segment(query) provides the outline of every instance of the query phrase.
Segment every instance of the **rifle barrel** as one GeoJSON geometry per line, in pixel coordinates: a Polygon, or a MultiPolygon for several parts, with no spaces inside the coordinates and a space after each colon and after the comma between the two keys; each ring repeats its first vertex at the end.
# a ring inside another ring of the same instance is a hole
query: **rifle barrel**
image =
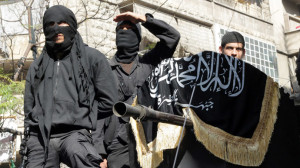
{"type": "MultiPolygon", "coordinates": [[[[181,126],[183,125],[185,118],[181,116],[163,112],[157,111],[147,107],[139,105],[135,106],[132,106],[123,102],[117,102],[113,107],[113,112],[116,116],[121,117],[133,117],[134,119],[145,120],[150,120],[150,121],[166,123],[181,126]]],[[[190,126],[189,127],[193,126],[192,122],[188,117],[186,120],[186,126],[190,126]]]]}

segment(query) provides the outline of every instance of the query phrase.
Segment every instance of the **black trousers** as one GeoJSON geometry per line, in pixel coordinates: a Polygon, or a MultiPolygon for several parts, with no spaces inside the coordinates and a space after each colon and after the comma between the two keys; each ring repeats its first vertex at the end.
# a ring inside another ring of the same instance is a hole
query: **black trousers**
{"type": "Polygon", "coordinates": [[[83,129],[81,130],[75,131],[67,135],[57,138],[50,138],[49,147],[48,158],[44,164],[44,150],[42,138],[41,136],[31,136],[27,142],[28,152],[28,163],[27,167],[30,168],[60,168],[60,162],[62,162],[68,166],[74,168],[92,168],[96,167],[99,168],[99,165],[102,160],[101,156],[97,153],[92,143],[92,139],[90,134],[87,130],[83,129]]]}
{"type": "Polygon", "coordinates": [[[128,145],[127,143],[123,144],[117,139],[114,139],[111,145],[110,144],[110,149],[108,153],[107,161],[108,165],[108,168],[129,168],[129,156],[128,145]]]}

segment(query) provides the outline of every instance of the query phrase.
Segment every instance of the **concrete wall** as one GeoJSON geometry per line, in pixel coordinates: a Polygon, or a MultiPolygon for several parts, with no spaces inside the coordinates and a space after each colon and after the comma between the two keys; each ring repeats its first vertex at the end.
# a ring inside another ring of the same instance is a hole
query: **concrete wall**
{"type": "MultiPolygon", "coordinates": [[[[174,56],[178,56],[183,53],[188,53],[195,54],[200,52],[204,50],[214,50],[214,38],[213,33],[211,28],[213,24],[211,23],[212,15],[206,15],[200,10],[196,10],[195,5],[196,1],[191,1],[191,3],[187,5],[182,3],[181,10],[176,10],[176,12],[166,9],[170,9],[169,4],[165,7],[159,10],[154,13],[155,18],[163,20],[171,25],[178,30],[181,34],[181,39],[177,48],[177,51],[174,56]],[[199,19],[203,17],[203,20],[199,19]],[[180,53],[178,52],[183,51],[180,53]]],[[[147,6],[146,0],[136,4],[134,8],[136,13],[153,13],[157,7],[152,5],[147,6]]],[[[145,29],[143,29],[143,37],[146,38],[150,41],[157,41],[157,38],[155,37],[149,32],[145,29]]],[[[206,10],[212,9],[210,8],[213,6],[206,1],[202,1],[203,5],[206,6],[206,10]]],[[[174,4],[178,6],[180,4],[174,4]]]]}
{"type": "Polygon", "coordinates": [[[274,1],[270,1],[270,9],[273,26],[275,43],[278,51],[277,57],[278,61],[279,79],[279,85],[285,87],[286,91],[291,92],[291,81],[293,77],[294,73],[291,72],[295,71],[289,67],[295,65],[295,61],[290,61],[289,59],[296,55],[299,49],[300,45],[299,36],[300,38],[300,31],[295,30],[295,20],[297,23],[298,18],[291,16],[295,14],[299,16],[299,11],[297,11],[297,4],[291,1],[279,0],[274,1]]]}
{"type": "MultiPolygon", "coordinates": [[[[283,5],[281,0],[273,1],[272,0],[268,3],[270,3],[270,7],[271,17],[273,25],[273,29],[274,33],[275,43],[277,50],[284,52],[282,53],[287,53],[287,50],[285,42],[285,35],[284,33],[286,28],[285,23],[284,15],[286,12],[283,5]]],[[[285,55],[281,54],[277,54],[279,78],[279,85],[284,87],[287,89],[285,90],[290,90],[291,86],[289,80],[289,78],[288,57],[285,55]]]]}
{"type": "MultiPolygon", "coordinates": [[[[59,4],[67,6],[74,12],[79,23],[79,31],[85,43],[92,47],[96,48],[110,58],[116,53],[115,38],[115,28],[116,24],[112,18],[123,11],[132,10],[137,13],[143,14],[148,12],[153,14],[155,18],[161,19],[175,27],[181,34],[181,40],[174,55],[175,57],[198,53],[204,50],[212,50],[216,51],[220,43],[220,27],[230,30],[235,30],[247,35],[275,45],[281,51],[288,52],[284,42],[285,40],[284,32],[285,28],[283,13],[285,12],[282,3],[279,10],[271,8],[271,5],[277,7],[278,2],[265,0],[259,4],[254,3],[252,4],[247,1],[237,0],[189,0],[188,2],[180,0],[169,1],[161,0],[109,0],[104,2],[96,0],[59,0],[55,1],[50,1],[49,6],[59,4]],[[273,25],[274,21],[278,21],[273,25]]],[[[141,44],[141,49],[151,42],[157,42],[157,38],[142,27],[142,34],[143,40],[141,44]]],[[[27,45],[26,36],[16,42],[18,42],[14,54],[18,59],[22,56],[27,45]]],[[[288,78],[286,69],[287,65],[279,65],[279,75],[279,80],[280,84],[288,82],[284,78],[288,78]]],[[[277,62],[285,62],[280,61],[281,57],[279,54],[277,62]]],[[[40,31],[40,38],[43,39],[43,35],[40,31]]],[[[35,25],[41,25],[41,21],[35,25]]],[[[282,59],[286,59],[284,56],[282,59]]]]}
{"type": "MultiPolygon", "coordinates": [[[[137,13],[143,14],[148,12],[153,14],[155,18],[161,19],[175,27],[181,34],[181,40],[174,55],[175,57],[198,53],[204,50],[212,50],[216,51],[220,43],[220,27],[230,30],[235,30],[247,35],[275,45],[280,51],[287,52],[286,45],[280,41],[285,41],[284,34],[284,20],[283,15],[284,11],[282,3],[279,12],[270,11],[270,6],[276,2],[266,0],[258,4],[240,0],[189,0],[188,2],[181,0],[168,1],[162,0],[109,0],[104,2],[96,0],[50,0],[49,7],[58,4],[67,6],[74,12],[79,23],[79,31],[85,43],[97,49],[103,53],[109,58],[113,56],[116,52],[115,39],[115,28],[116,24],[112,18],[123,11],[132,10],[137,13]],[[279,18],[280,22],[274,25],[271,23],[279,18]]],[[[142,27],[142,34],[143,40],[141,44],[141,49],[151,42],[157,42],[157,38],[142,27]]],[[[25,50],[26,46],[26,40],[16,40],[20,43],[16,44],[25,50]]],[[[14,54],[19,59],[24,52],[17,48],[14,54]]],[[[40,38],[43,39],[43,33],[40,31],[40,38]]],[[[34,23],[41,26],[41,19],[40,22],[34,23]]],[[[44,0],[44,8],[47,3],[44,0]]],[[[280,70],[286,66],[282,66],[280,70]]],[[[281,82],[286,83],[286,81],[281,82]]]]}
{"type": "MultiPolygon", "coordinates": [[[[263,8],[258,7],[256,4],[242,3],[231,0],[218,0],[214,1],[200,0],[191,0],[187,3],[181,0],[172,1],[158,0],[147,1],[145,0],[129,0],[125,1],[117,0],[109,0],[106,2],[100,2],[96,0],[84,0],[83,2],[78,0],[60,0],[56,1],[50,1],[50,6],[57,4],[65,5],[71,9],[76,15],[78,22],[81,22],[84,18],[92,16],[100,6],[96,19],[88,20],[80,24],[78,30],[81,34],[85,42],[92,47],[96,48],[109,57],[113,56],[116,50],[115,41],[115,24],[111,19],[120,12],[120,8],[134,2],[134,11],[141,14],[148,12],[153,13],[155,17],[163,20],[170,24],[180,31],[182,37],[177,51],[175,56],[179,56],[179,50],[189,53],[197,53],[204,50],[215,50],[217,45],[215,40],[217,32],[214,32],[213,26],[217,24],[230,27],[232,29],[237,30],[262,39],[273,42],[272,31],[272,24],[269,22],[270,18],[270,14],[268,10],[268,2],[262,3],[263,8]],[[87,6],[88,16],[85,16],[85,12],[83,3],[87,6]]],[[[154,42],[158,40],[143,28],[143,37],[150,41],[154,42]]],[[[19,44],[23,46],[24,42],[19,44]]]]}
{"type": "Polygon", "coordinates": [[[268,21],[269,19],[264,20],[257,16],[255,16],[242,12],[239,10],[234,6],[228,6],[223,4],[217,3],[214,6],[214,23],[217,23],[225,26],[231,29],[234,29],[241,32],[246,33],[252,36],[256,37],[272,42],[274,41],[273,36],[273,34],[272,23],[268,21]]]}
{"type": "Polygon", "coordinates": [[[297,30],[285,33],[286,41],[287,52],[290,54],[293,54],[298,55],[295,53],[298,53],[300,46],[300,29],[297,30]]]}
{"type": "Polygon", "coordinates": [[[214,2],[220,4],[225,5],[232,8],[233,9],[242,13],[252,16],[256,18],[259,18],[266,21],[270,21],[271,17],[270,19],[269,2],[270,1],[266,0],[258,3],[252,1],[246,0],[214,0],[214,2]]]}

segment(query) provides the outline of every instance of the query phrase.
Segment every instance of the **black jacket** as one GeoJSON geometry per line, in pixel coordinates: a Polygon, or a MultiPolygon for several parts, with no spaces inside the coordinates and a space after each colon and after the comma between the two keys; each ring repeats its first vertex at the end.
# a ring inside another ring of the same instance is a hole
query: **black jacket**
{"type": "Polygon", "coordinates": [[[25,118],[24,123],[25,127],[30,126],[35,130],[38,126],[38,115],[44,107],[40,107],[37,102],[38,96],[35,96],[36,93],[38,91],[46,96],[51,92],[53,92],[53,105],[54,107],[51,128],[52,126],[51,132],[56,133],[54,132],[60,133],[67,132],[73,129],[78,129],[85,128],[93,131],[96,127],[97,118],[102,115],[106,115],[106,113],[111,113],[111,109],[117,98],[116,83],[111,77],[112,73],[107,60],[105,56],[95,49],[85,46],[85,55],[87,56],[88,64],[90,72],[89,72],[92,82],[92,88],[94,91],[91,96],[93,101],[92,104],[92,111],[87,107],[81,106],[78,100],[78,91],[76,90],[75,83],[74,73],[71,65],[70,56],[66,56],[61,60],[54,60],[54,75],[46,78],[47,82],[53,82],[53,90],[45,90],[42,85],[37,87],[37,91],[34,88],[34,78],[36,75],[38,68],[38,60],[34,61],[30,67],[26,79],[26,85],[24,101],[24,106],[25,118]]]}
{"type": "MultiPolygon", "coordinates": [[[[116,60],[114,56],[110,61],[111,68],[118,86],[118,100],[129,104],[133,104],[132,103],[137,93],[138,88],[140,88],[152,71],[155,66],[159,64],[161,60],[172,57],[175,50],[180,39],[180,35],[178,31],[165,22],[160,20],[154,19],[152,15],[146,13],[147,22],[141,24],[160,40],[153,49],[146,53],[142,56],[137,56],[133,62],[133,65],[130,74],[127,74],[122,68],[120,64],[116,60]]],[[[94,142],[100,154],[109,154],[110,145],[113,139],[117,138],[120,141],[124,141],[121,143],[128,143],[128,140],[125,125],[128,121],[128,118],[119,118],[113,115],[105,120],[104,126],[102,131],[98,131],[102,129],[102,125],[97,126],[97,132],[93,136],[94,142]],[[106,149],[103,148],[105,145],[106,149]],[[104,140],[104,145],[102,144],[104,140]]]]}

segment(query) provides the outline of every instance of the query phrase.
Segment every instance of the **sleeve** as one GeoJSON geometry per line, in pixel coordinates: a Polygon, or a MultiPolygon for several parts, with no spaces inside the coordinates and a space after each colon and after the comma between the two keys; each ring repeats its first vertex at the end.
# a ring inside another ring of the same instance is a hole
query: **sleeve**
{"type": "MultiPolygon", "coordinates": [[[[99,119],[97,120],[96,131],[93,131],[91,132],[94,145],[98,153],[102,155],[102,157],[105,155],[107,155],[106,149],[104,145],[104,131],[105,133],[104,128],[105,118],[103,119],[99,119]]],[[[104,158],[106,158],[105,156],[104,158]]]]}
{"type": "Polygon", "coordinates": [[[108,62],[105,57],[102,53],[100,57],[104,57],[104,58],[97,62],[94,66],[94,75],[95,73],[94,79],[95,91],[96,95],[96,99],[98,102],[98,118],[104,118],[112,114],[112,108],[115,103],[116,103],[117,99],[117,86],[116,82],[113,77],[113,74],[108,62]]]}
{"type": "Polygon", "coordinates": [[[95,59],[98,61],[95,61],[93,69],[94,76],[95,94],[96,92],[95,97],[98,102],[98,117],[97,121],[96,130],[92,132],[92,136],[94,144],[96,149],[99,154],[106,154],[105,148],[103,143],[104,135],[104,122],[106,118],[112,115],[112,109],[117,100],[117,85],[115,79],[113,78],[113,74],[110,66],[106,58],[102,53],[98,52],[98,57],[100,57],[95,59]]]}
{"type": "Polygon", "coordinates": [[[155,20],[151,14],[146,14],[146,22],[142,24],[147,29],[160,40],[156,45],[155,48],[150,51],[144,55],[142,61],[149,64],[156,65],[163,59],[170,58],[172,57],[174,53],[178,43],[180,39],[180,33],[174,28],[165,22],[161,20],[156,19],[155,20]]]}
{"type": "MultiPolygon", "coordinates": [[[[30,122],[30,117],[29,117],[31,114],[32,113],[35,102],[34,101],[34,96],[32,84],[32,77],[31,77],[33,73],[33,65],[31,65],[27,74],[25,84],[24,102],[24,116],[25,114],[24,121],[24,128],[28,127],[30,122]]],[[[34,64],[33,62],[32,64],[34,64]]]]}

